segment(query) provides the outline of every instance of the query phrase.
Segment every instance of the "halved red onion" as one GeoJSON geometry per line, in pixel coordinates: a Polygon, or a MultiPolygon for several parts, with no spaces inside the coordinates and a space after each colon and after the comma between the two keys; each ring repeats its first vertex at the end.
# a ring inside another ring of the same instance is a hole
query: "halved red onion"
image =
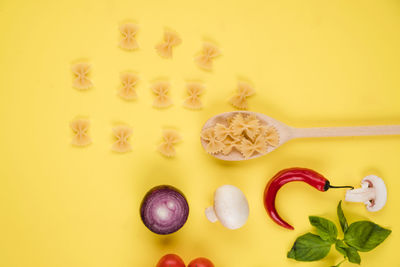
{"type": "Polygon", "coordinates": [[[146,227],[155,233],[164,235],[175,232],[181,228],[185,223],[187,219],[189,211],[189,207],[186,199],[183,194],[179,190],[172,186],[166,185],[161,185],[153,188],[146,194],[141,204],[140,210],[141,218],[146,227]]]}

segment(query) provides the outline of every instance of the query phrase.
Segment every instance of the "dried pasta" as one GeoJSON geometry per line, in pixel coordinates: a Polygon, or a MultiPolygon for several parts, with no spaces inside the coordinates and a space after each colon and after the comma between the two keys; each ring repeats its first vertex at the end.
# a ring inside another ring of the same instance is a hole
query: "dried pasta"
{"type": "Polygon", "coordinates": [[[155,46],[155,48],[158,53],[161,57],[168,58],[172,58],[173,52],[172,48],[175,46],[179,45],[182,41],[178,34],[172,31],[165,31],[164,33],[163,42],[160,43],[155,46]]]}
{"type": "Polygon", "coordinates": [[[241,140],[240,139],[236,137],[232,137],[228,135],[223,142],[224,146],[222,152],[225,155],[227,155],[235,148],[239,149],[241,144],[241,140]]]}
{"type": "Polygon", "coordinates": [[[266,142],[263,136],[258,136],[253,143],[252,141],[251,141],[247,139],[242,139],[242,143],[238,146],[239,150],[246,159],[251,157],[255,152],[262,154],[266,153],[268,147],[266,142]]]}
{"type": "Polygon", "coordinates": [[[237,94],[238,95],[234,95],[230,100],[230,103],[236,108],[242,110],[247,110],[248,108],[247,98],[244,96],[237,94]]]}
{"type": "Polygon", "coordinates": [[[130,127],[121,125],[114,128],[113,127],[113,132],[114,138],[117,140],[113,143],[112,148],[112,150],[118,152],[122,153],[127,152],[132,150],[131,146],[128,140],[132,133],[132,129],[130,127]]]}
{"type": "Polygon", "coordinates": [[[230,99],[230,103],[236,108],[239,109],[244,110],[248,109],[247,97],[252,96],[255,92],[254,88],[249,84],[245,82],[241,81],[238,82],[238,86],[237,93],[230,99]]]}
{"type": "Polygon", "coordinates": [[[259,121],[257,118],[250,116],[243,117],[241,113],[238,113],[238,114],[234,116],[231,125],[233,134],[237,136],[244,134],[248,136],[249,138],[253,140],[260,130],[260,126],[259,121]]]}
{"type": "Polygon", "coordinates": [[[207,70],[211,70],[213,66],[213,60],[220,55],[220,50],[214,44],[208,43],[204,43],[203,46],[201,53],[199,56],[195,57],[195,61],[198,66],[203,69],[207,70]]]}
{"type": "Polygon", "coordinates": [[[262,131],[266,141],[270,146],[277,147],[279,144],[279,136],[278,132],[275,127],[271,126],[262,131]]]}
{"type": "Polygon", "coordinates": [[[234,135],[231,126],[225,126],[224,124],[218,123],[214,126],[215,136],[218,140],[225,140],[229,135],[229,137],[233,137],[234,135]]]}
{"type": "Polygon", "coordinates": [[[139,79],[139,78],[136,74],[130,73],[125,73],[121,75],[121,86],[118,95],[122,98],[128,100],[132,100],[137,98],[135,87],[139,79]]]}
{"type": "Polygon", "coordinates": [[[162,154],[167,157],[171,157],[175,156],[176,153],[174,145],[179,142],[181,141],[181,137],[177,131],[173,130],[164,130],[163,133],[163,141],[159,147],[158,146],[158,151],[162,154]]]}
{"type": "Polygon", "coordinates": [[[206,141],[207,141],[206,151],[212,154],[218,153],[219,152],[223,150],[224,146],[222,140],[217,139],[215,135],[215,131],[214,127],[212,127],[202,131],[201,136],[202,139],[206,141]]]}
{"type": "Polygon", "coordinates": [[[277,147],[279,144],[279,134],[275,127],[272,126],[260,121],[255,115],[243,115],[243,113],[237,113],[232,116],[226,118],[225,121],[221,121],[210,127],[201,131],[201,138],[205,144],[205,149],[208,153],[213,154],[221,153],[224,155],[228,155],[233,152],[238,152],[246,159],[258,154],[263,154],[267,152],[270,147],[277,147]]]}
{"type": "Polygon", "coordinates": [[[77,63],[72,66],[72,70],[74,77],[73,83],[73,87],[80,90],[85,90],[91,88],[93,85],[90,79],[89,78],[90,68],[91,68],[90,64],[86,63],[77,63]]]}
{"type": "Polygon", "coordinates": [[[184,107],[191,109],[198,109],[202,108],[202,103],[200,97],[204,90],[204,85],[203,85],[200,83],[194,82],[192,82],[187,84],[187,92],[189,96],[188,97],[183,103],[184,107]]]}
{"type": "Polygon", "coordinates": [[[168,95],[170,84],[167,82],[161,81],[163,82],[158,82],[152,85],[152,90],[153,92],[156,96],[153,103],[153,106],[157,108],[166,108],[172,105],[172,101],[168,95]]]}
{"type": "Polygon", "coordinates": [[[122,49],[129,50],[134,50],[138,48],[139,48],[139,46],[136,39],[136,35],[139,29],[138,25],[131,23],[127,23],[122,25],[121,25],[119,29],[121,33],[121,39],[119,45],[122,49]]]}
{"type": "Polygon", "coordinates": [[[248,83],[241,81],[239,81],[238,84],[238,94],[243,95],[247,97],[251,96],[255,94],[255,91],[253,87],[248,83]]]}
{"type": "Polygon", "coordinates": [[[91,139],[88,134],[90,123],[88,120],[84,119],[77,119],[72,122],[71,122],[70,126],[72,129],[74,133],[74,135],[71,143],[76,146],[85,146],[90,144],[91,143],[91,139]]]}

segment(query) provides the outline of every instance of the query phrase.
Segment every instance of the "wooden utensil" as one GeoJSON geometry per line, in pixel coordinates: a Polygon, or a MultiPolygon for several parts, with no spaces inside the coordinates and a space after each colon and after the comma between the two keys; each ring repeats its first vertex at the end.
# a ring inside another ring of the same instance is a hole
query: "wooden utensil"
{"type": "MultiPolygon", "coordinates": [[[[324,137],[355,136],[391,135],[396,135],[400,134],[400,125],[363,126],[349,127],[325,127],[303,128],[297,128],[289,126],[266,115],[260,113],[245,111],[235,111],[218,114],[207,120],[202,129],[205,129],[213,126],[217,123],[226,123],[226,119],[231,117],[238,113],[242,113],[244,115],[256,115],[260,122],[275,127],[279,134],[279,144],[275,147],[270,146],[265,154],[256,153],[247,159],[257,158],[271,152],[288,141],[295,138],[324,137]]],[[[211,155],[222,160],[233,161],[240,161],[246,159],[237,151],[235,150],[227,155],[223,155],[222,153],[213,154],[211,155]]],[[[201,139],[202,146],[205,148],[207,144],[206,140],[201,139]]]]}

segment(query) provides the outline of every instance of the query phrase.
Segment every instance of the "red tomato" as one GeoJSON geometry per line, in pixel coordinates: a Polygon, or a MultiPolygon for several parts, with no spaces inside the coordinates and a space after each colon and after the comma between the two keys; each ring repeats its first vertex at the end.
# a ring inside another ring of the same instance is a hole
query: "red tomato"
{"type": "Polygon", "coordinates": [[[183,261],[178,255],[174,254],[167,254],[162,257],[157,264],[156,267],[185,267],[185,265],[183,261]]]}
{"type": "Polygon", "coordinates": [[[211,261],[206,258],[204,258],[200,257],[193,260],[189,263],[188,267],[214,267],[214,265],[211,261]]]}

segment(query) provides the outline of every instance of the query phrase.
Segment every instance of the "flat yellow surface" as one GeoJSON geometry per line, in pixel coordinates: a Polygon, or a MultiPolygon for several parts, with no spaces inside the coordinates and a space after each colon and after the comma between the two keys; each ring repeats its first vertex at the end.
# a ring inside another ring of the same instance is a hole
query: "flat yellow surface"
{"type": "Polygon", "coordinates": [[[383,177],[389,189],[387,207],[376,213],[368,213],[362,204],[343,204],[350,221],[366,218],[393,230],[392,235],[374,251],[361,254],[363,267],[400,266],[398,247],[400,243],[400,196],[399,137],[370,137],[297,140],[289,142],[271,154],[248,162],[229,163],[216,160],[203,151],[199,141],[199,130],[208,117],[234,109],[226,102],[234,92],[238,78],[253,82],[258,93],[249,99],[250,108],[296,127],[400,124],[400,1],[264,1],[149,1],[76,1],[43,1],[1,0],[0,5],[0,140],[1,156],[0,179],[0,267],[107,267],[154,266],[160,257],[167,253],[177,253],[187,262],[198,256],[208,257],[219,267],[310,266],[329,266],[341,261],[341,256],[333,249],[325,260],[315,263],[298,263],[285,257],[296,237],[310,230],[308,215],[322,215],[336,221],[336,205],[344,196],[345,190],[321,192],[299,182],[288,185],[278,194],[277,207],[283,217],[296,226],[294,231],[283,229],[270,220],[263,207],[262,194],[267,181],[279,170],[296,165],[321,171],[333,184],[357,185],[364,176],[372,173],[383,177]],[[190,206],[189,220],[181,230],[169,236],[157,236],[145,228],[139,217],[139,205],[146,191],[159,184],[171,184],[184,191],[190,206]],[[250,218],[243,228],[233,231],[207,221],[203,210],[211,204],[214,190],[222,184],[231,184],[241,188],[249,200],[250,218]],[[92,65],[93,88],[84,93],[72,88],[71,64],[78,59],[87,59],[92,65]],[[204,72],[196,67],[192,57],[200,50],[204,40],[212,40],[221,48],[223,56],[216,59],[213,72],[204,72]],[[174,106],[165,110],[152,109],[151,81],[160,77],[169,78],[174,106]],[[120,73],[127,70],[136,71],[142,79],[137,88],[139,99],[129,103],[116,96],[120,73]],[[119,155],[111,151],[112,127],[123,122],[133,127],[132,152],[119,155]],[[204,109],[199,111],[184,110],[185,82],[193,79],[203,81],[208,89],[203,97],[204,109]],[[120,49],[118,26],[128,19],[140,24],[139,51],[127,52],[120,49]],[[72,134],[69,124],[78,115],[91,120],[90,134],[94,142],[84,149],[70,146],[72,134]],[[176,30],[184,42],[175,49],[173,60],[160,59],[154,48],[166,27],[176,30]],[[165,127],[177,128],[184,140],[178,145],[176,158],[166,159],[156,151],[165,127]]]}

